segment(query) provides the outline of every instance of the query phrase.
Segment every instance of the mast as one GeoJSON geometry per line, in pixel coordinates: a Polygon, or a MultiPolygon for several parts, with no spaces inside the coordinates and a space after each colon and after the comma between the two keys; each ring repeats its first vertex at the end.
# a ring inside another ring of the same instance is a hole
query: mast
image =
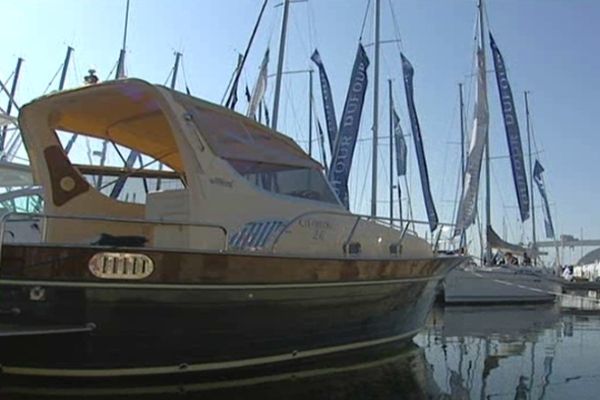
{"type": "Polygon", "coordinates": [[[308,130],[309,136],[309,157],[312,157],[313,132],[313,72],[314,72],[311,68],[309,71],[309,102],[308,100],[309,106],[309,132],[308,130]]]}
{"type": "Polygon", "coordinates": [[[68,46],[62,70],[58,89],[59,91],[63,90],[66,79],[66,75],[67,73],[70,60],[73,49],[72,47],[68,46]]]}
{"type": "MultiPolygon", "coordinates": [[[[486,235],[485,254],[486,264],[490,263],[492,254],[492,250],[487,237],[487,233],[491,226],[491,194],[490,161],[490,155],[489,146],[490,142],[489,137],[489,127],[486,135],[485,156],[486,194],[486,202],[485,206],[486,214],[486,235]]],[[[485,42],[483,10],[483,0],[478,0],[480,36],[480,47],[483,54],[483,60],[482,64],[484,77],[486,72],[485,63],[485,42]]]]}
{"type": "Polygon", "coordinates": [[[225,93],[221,101],[221,105],[227,95],[227,100],[225,104],[227,108],[232,107],[233,99],[237,90],[239,79],[244,65],[252,45],[255,36],[259,26],[265,9],[268,2],[268,0],[264,0],[263,4],[260,11],[249,40],[243,55],[238,56],[238,64],[236,69],[225,93]]]}
{"type": "Polygon", "coordinates": [[[278,115],[281,87],[285,47],[287,28],[290,0],[284,0],[284,6],[280,39],[279,44],[279,50],[275,89],[273,109],[272,122],[272,129],[277,130],[278,115]]]}
{"type": "Polygon", "coordinates": [[[374,79],[373,115],[373,130],[372,153],[372,177],[371,200],[371,216],[375,217],[377,214],[377,171],[378,162],[377,158],[378,154],[378,130],[379,104],[378,100],[379,92],[379,68],[380,46],[380,0],[375,0],[375,36],[374,79]]]}
{"type": "MultiPolygon", "coordinates": [[[[460,131],[461,161],[461,193],[464,193],[465,179],[466,166],[465,157],[465,135],[464,112],[463,89],[463,84],[459,82],[459,93],[460,115],[460,131]]],[[[459,247],[462,248],[466,245],[466,230],[462,230],[460,239],[460,243],[459,247]]]]}
{"type": "MultiPolygon", "coordinates": [[[[532,159],[531,138],[530,117],[528,99],[528,91],[524,91],[524,95],[526,112],[527,136],[528,142],[529,164],[530,187],[531,199],[531,210],[532,224],[532,251],[535,252],[537,244],[536,231],[536,220],[535,209],[533,180],[533,164],[532,159]]],[[[537,265],[537,256],[534,254],[532,254],[532,260],[534,265],[537,265]]]]}
{"type": "Polygon", "coordinates": [[[117,65],[115,79],[120,79],[125,77],[125,62],[126,48],[128,27],[129,9],[130,4],[130,0],[127,0],[126,4],[126,8],[123,39],[122,47],[120,51],[118,63],[117,65]]]}
{"type": "Polygon", "coordinates": [[[171,83],[171,89],[175,90],[176,83],[179,66],[180,60],[182,53],[178,52],[175,52],[175,60],[173,68],[173,73],[171,83]]]}
{"type": "MultiPolygon", "coordinates": [[[[11,113],[18,82],[21,66],[22,66],[23,58],[19,57],[16,66],[11,88],[9,95],[8,104],[6,110],[6,115],[10,116],[11,113]]],[[[7,126],[4,126],[2,132],[0,139],[0,153],[3,153],[4,149],[6,136],[7,132],[7,126]]]]}
{"type": "Polygon", "coordinates": [[[389,185],[389,202],[390,224],[391,226],[393,223],[394,214],[393,209],[393,188],[394,184],[393,173],[393,147],[394,143],[393,112],[392,80],[388,78],[389,105],[389,176],[390,180],[389,185]]]}

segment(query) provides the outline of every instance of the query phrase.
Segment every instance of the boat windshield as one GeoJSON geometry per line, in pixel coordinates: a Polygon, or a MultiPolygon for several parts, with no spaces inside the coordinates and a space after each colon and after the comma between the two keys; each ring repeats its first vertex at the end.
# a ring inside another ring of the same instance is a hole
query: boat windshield
{"type": "Polygon", "coordinates": [[[321,172],[310,168],[296,168],[285,166],[270,164],[263,164],[255,162],[247,162],[232,160],[228,160],[235,170],[249,181],[261,189],[274,193],[320,201],[337,204],[338,200],[327,183],[321,172]]]}
{"type": "Polygon", "coordinates": [[[203,137],[208,143],[214,153],[225,160],[241,175],[261,189],[280,194],[337,204],[339,203],[322,173],[322,166],[307,155],[293,140],[258,123],[226,110],[177,93],[179,102],[183,103],[190,112],[203,137]]]}

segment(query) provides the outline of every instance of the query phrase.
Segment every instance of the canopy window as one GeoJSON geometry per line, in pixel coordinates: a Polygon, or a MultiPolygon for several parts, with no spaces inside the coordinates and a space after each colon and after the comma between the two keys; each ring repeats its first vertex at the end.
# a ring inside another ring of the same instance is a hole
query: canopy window
{"type": "Polygon", "coordinates": [[[300,167],[321,170],[322,166],[312,159],[292,140],[287,137],[231,111],[213,106],[207,103],[196,100],[178,93],[178,100],[186,105],[187,109],[193,114],[195,122],[204,138],[215,154],[233,163],[238,164],[242,162],[258,163],[263,164],[263,168],[269,168],[268,165],[276,165],[280,167],[300,167]]]}
{"type": "Polygon", "coordinates": [[[132,81],[117,81],[111,84],[102,85],[94,88],[87,88],[74,92],[72,96],[55,99],[56,111],[51,115],[50,122],[51,127],[57,130],[80,134],[111,141],[150,156],[180,173],[184,172],[183,166],[177,146],[168,122],[160,108],[156,98],[157,94],[155,89],[144,83],[132,81]]]}
{"type": "Polygon", "coordinates": [[[145,203],[147,193],[155,191],[169,189],[179,189],[185,186],[182,181],[184,173],[178,149],[169,124],[158,103],[156,90],[149,85],[134,81],[118,81],[109,84],[77,90],[70,95],[55,99],[54,110],[50,115],[49,124],[55,131],[72,164],[76,167],[89,183],[103,194],[124,202],[145,203]]]}

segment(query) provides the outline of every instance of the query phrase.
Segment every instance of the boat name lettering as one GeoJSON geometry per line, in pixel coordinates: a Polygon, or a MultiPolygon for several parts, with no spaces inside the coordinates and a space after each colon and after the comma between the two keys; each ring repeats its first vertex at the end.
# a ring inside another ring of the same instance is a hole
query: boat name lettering
{"type": "Polygon", "coordinates": [[[213,184],[222,186],[230,188],[234,187],[233,186],[233,181],[229,181],[218,177],[214,177],[209,179],[210,183],[213,184]]]}
{"type": "Polygon", "coordinates": [[[298,222],[299,225],[304,228],[315,229],[319,229],[323,230],[324,229],[331,230],[332,228],[331,224],[327,221],[320,220],[314,219],[300,219],[298,222]]]}
{"type": "Polygon", "coordinates": [[[98,278],[107,279],[121,279],[136,280],[146,278],[152,274],[154,270],[154,263],[152,259],[144,254],[132,253],[108,252],[101,252],[94,255],[90,260],[88,266],[91,273],[98,278]]]}

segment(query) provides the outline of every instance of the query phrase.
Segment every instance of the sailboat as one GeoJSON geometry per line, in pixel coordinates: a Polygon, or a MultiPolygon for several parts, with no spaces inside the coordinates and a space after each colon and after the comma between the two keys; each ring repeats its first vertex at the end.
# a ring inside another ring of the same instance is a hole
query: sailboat
{"type": "MultiPolygon", "coordinates": [[[[6,214],[0,222],[0,362],[3,374],[71,378],[101,378],[220,372],[267,365],[280,365],[310,358],[393,343],[407,343],[421,329],[432,306],[436,287],[450,269],[465,260],[461,256],[436,254],[428,242],[405,230],[395,229],[382,219],[349,213],[329,185],[321,165],[309,157],[291,138],[229,109],[140,79],[117,79],[40,97],[21,108],[19,122],[35,180],[44,189],[44,211],[36,215],[6,214]],[[177,188],[149,192],[142,203],[126,202],[107,195],[89,179],[89,171],[71,161],[57,132],[75,133],[127,148],[151,160],[140,169],[121,171],[154,179],[165,174],[181,183],[177,188]],[[4,226],[12,217],[42,220],[40,243],[3,242],[4,226]],[[159,162],[169,171],[149,168],[159,162]]],[[[283,39],[290,0],[284,2],[283,39]]],[[[283,56],[280,52],[279,81],[283,56]]]]}
{"type": "MultiPolygon", "coordinates": [[[[517,255],[527,258],[538,255],[534,244],[531,249],[505,242],[494,230],[491,224],[490,173],[489,140],[488,136],[489,116],[487,94],[483,1],[479,0],[479,44],[477,52],[477,95],[474,114],[474,125],[467,163],[463,171],[463,190],[457,218],[457,233],[461,238],[461,245],[467,227],[474,222],[477,211],[477,198],[481,170],[484,163],[486,179],[485,213],[486,217],[485,250],[483,265],[479,267],[472,263],[464,265],[450,273],[444,283],[444,299],[446,303],[470,303],[553,302],[561,290],[560,285],[544,276],[543,272],[530,267],[513,266],[508,260],[515,260],[517,255]],[[506,254],[507,260],[493,263],[492,249],[506,254]]],[[[521,215],[523,221],[529,217],[529,197],[525,168],[517,119],[511,90],[506,73],[503,59],[490,33],[490,39],[508,139],[514,178],[521,215]]]]}

